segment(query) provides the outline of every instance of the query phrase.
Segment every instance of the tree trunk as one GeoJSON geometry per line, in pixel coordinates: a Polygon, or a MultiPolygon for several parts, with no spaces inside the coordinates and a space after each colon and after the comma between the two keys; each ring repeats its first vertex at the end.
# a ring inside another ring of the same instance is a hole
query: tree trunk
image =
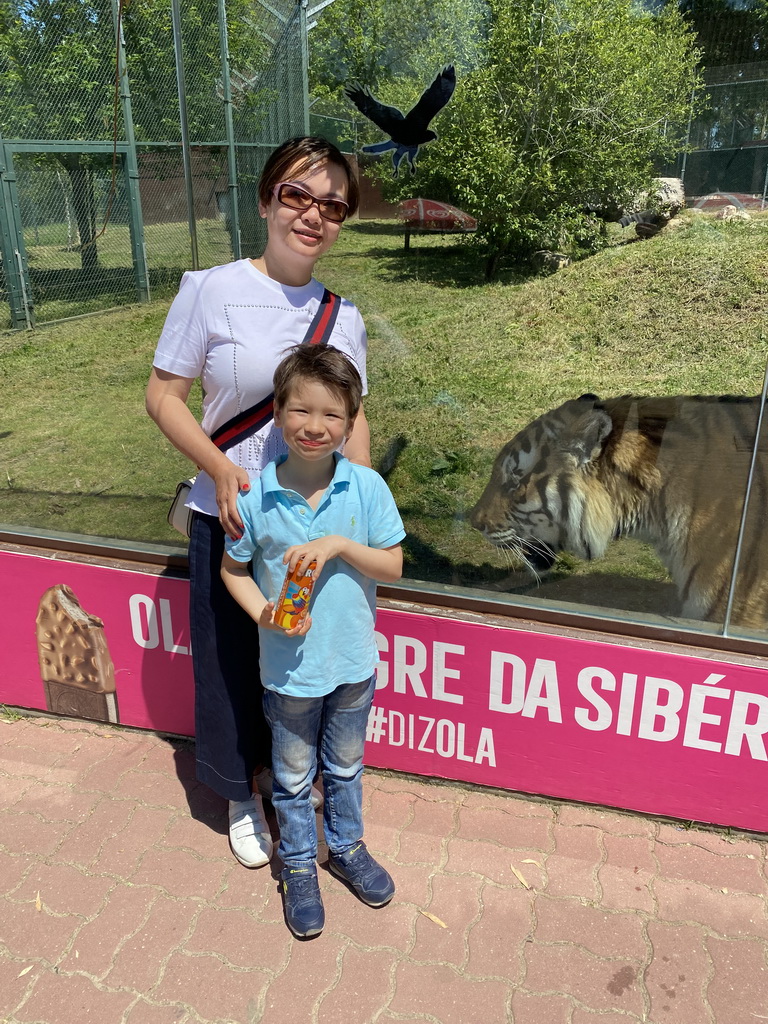
{"type": "Polygon", "coordinates": [[[82,154],[63,153],[56,156],[69,175],[72,188],[72,199],[80,240],[81,269],[85,272],[95,272],[98,268],[98,253],[94,237],[94,215],[95,205],[93,193],[93,176],[89,167],[81,162],[82,154]]]}
{"type": "Polygon", "coordinates": [[[488,282],[494,281],[496,275],[501,255],[500,251],[494,251],[489,256],[486,262],[485,269],[485,280],[488,282]]]}
{"type": "Polygon", "coordinates": [[[68,190],[62,175],[61,170],[57,168],[56,175],[62,194],[65,209],[65,213],[67,224],[67,251],[71,251],[79,241],[79,237],[75,240],[77,234],[75,225],[73,221],[73,213],[68,190]]]}

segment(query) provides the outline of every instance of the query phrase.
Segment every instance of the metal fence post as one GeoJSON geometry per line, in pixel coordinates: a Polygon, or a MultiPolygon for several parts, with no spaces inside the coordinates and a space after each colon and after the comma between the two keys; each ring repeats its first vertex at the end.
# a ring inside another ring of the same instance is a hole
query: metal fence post
{"type": "MultiPolygon", "coordinates": [[[[722,632],[723,637],[731,636],[729,632],[733,607],[741,564],[741,558],[744,535],[746,531],[747,520],[750,509],[750,501],[756,470],[766,403],[768,399],[768,365],[767,363],[764,379],[754,441],[742,510],[732,571],[722,632]]],[[[765,339],[761,334],[761,342],[765,339]]]]}
{"type": "Polygon", "coordinates": [[[301,87],[303,130],[304,136],[309,135],[309,108],[308,97],[309,87],[308,83],[309,65],[308,20],[307,16],[308,0],[299,0],[299,27],[301,51],[301,87]]]}
{"type": "Polygon", "coordinates": [[[685,147],[683,152],[681,166],[679,175],[684,185],[687,166],[687,160],[690,142],[695,95],[695,88],[692,89],[689,104],[689,114],[686,133],[685,147]]]}
{"type": "Polygon", "coordinates": [[[218,0],[218,8],[223,97],[228,160],[228,173],[229,221],[233,258],[238,261],[241,257],[239,206],[237,168],[232,107],[232,102],[226,7],[226,0],[218,0]]]}
{"type": "Polygon", "coordinates": [[[131,100],[122,26],[118,16],[117,0],[112,0],[113,17],[117,47],[120,88],[120,96],[127,147],[123,162],[123,167],[126,175],[129,212],[129,225],[133,265],[135,274],[139,301],[149,301],[150,297],[149,280],[144,241],[144,231],[139,184],[139,174],[131,100]]]}
{"type": "Polygon", "coordinates": [[[0,250],[2,256],[10,309],[11,324],[13,328],[32,328],[35,324],[27,257],[23,236],[12,154],[0,140],[0,250]]]}
{"type": "Polygon", "coordinates": [[[189,231],[190,235],[192,270],[199,270],[198,246],[191,164],[186,97],[186,87],[183,57],[179,0],[171,0],[173,36],[182,144],[182,151],[187,202],[189,231]]]}

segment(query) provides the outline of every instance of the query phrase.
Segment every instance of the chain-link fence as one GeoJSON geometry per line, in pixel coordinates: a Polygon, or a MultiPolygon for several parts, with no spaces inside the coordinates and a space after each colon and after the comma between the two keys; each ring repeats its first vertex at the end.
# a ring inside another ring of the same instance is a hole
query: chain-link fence
{"type": "Polygon", "coordinates": [[[703,207],[730,199],[735,205],[761,209],[768,207],[768,62],[765,58],[768,47],[768,19],[763,5],[753,0],[725,4],[703,3],[698,0],[679,0],[680,7],[695,33],[702,51],[703,85],[694,95],[686,136],[687,148],[667,171],[683,178],[689,203],[703,207]]]}
{"type": "Polygon", "coordinates": [[[715,66],[704,71],[705,93],[702,113],[691,124],[689,140],[692,150],[679,158],[688,194],[701,197],[713,193],[729,194],[733,197],[746,196],[765,207],[768,196],[768,62],[755,62],[746,64],[715,66]]]}
{"type": "MultiPolygon", "coordinates": [[[[337,142],[346,153],[356,151],[356,123],[308,114],[308,20],[327,4],[321,0],[312,8],[307,0],[105,0],[2,0],[0,7],[0,263],[0,326],[23,327],[172,292],[185,268],[209,266],[261,250],[263,225],[258,213],[257,182],[266,154],[286,137],[312,130],[337,142]]],[[[691,148],[664,171],[683,178],[689,198],[724,192],[739,202],[765,206],[768,194],[768,66],[754,40],[759,27],[748,7],[730,10],[727,19],[701,16],[702,7],[688,6],[704,49],[705,97],[696,96],[687,133],[691,148]]]]}
{"type": "Polygon", "coordinates": [[[254,198],[256,185],[266,154],[288,136],[307,132],[307,81],[306,4],[292,0],[203,0],[191,4],[167,0],[79,0],[75,5],[59,0],[4,0],[0,21],[0,297],[7,305],[1,326],[24,327],[173,291],[186,268],[211,266],[259,248],[261,224],[254,198]]]}

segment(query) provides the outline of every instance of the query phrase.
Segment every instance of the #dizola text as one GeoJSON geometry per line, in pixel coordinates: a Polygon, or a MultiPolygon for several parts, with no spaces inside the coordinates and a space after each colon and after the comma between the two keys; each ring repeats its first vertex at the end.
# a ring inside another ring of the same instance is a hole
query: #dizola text
{"type": "MultiPolygon", "coordinates": [[[[377,632],[380,659],[377,689],[458,706],[470,703],[474,711],[482,707],[490,713],[545,720],[554,725],[570,721],[581,729],[665,744],[676,740],[685,747],[737,756],[745,754],[755,760],[768,761],[765,739],[768,728],[768,696],[728,685],[727,671],[704,671],[696,679],[685,659],[666,656],[665,673],[671,664],[683,679],[673,679],[649,672],[616,669],[594,664],[576,665],[571,653],[565,665],[552,658],[494,650],[468,651],[465,645],[435,640],[430,645],[417,638],[395,634],[389,638],[377,632]]],[[[492,729],[454,722],[454,715],[439,718],[389,711],[388,743],[492,765],[495,761],[492,729]]],[[[629,657],[638,653],[621,649],[629,657]]]]}

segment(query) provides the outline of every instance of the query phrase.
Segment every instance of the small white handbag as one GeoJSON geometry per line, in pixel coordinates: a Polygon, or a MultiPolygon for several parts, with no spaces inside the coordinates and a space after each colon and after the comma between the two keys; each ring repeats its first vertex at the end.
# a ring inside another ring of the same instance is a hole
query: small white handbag
{"type": "Polygon", "coordinates": [[[177,486],[176,491],[167,515],[167,521],[171,526],[187,538],[190,536],[193,510],[185,506],[196,477],[193,477],[180,482],[177,486]]]}

